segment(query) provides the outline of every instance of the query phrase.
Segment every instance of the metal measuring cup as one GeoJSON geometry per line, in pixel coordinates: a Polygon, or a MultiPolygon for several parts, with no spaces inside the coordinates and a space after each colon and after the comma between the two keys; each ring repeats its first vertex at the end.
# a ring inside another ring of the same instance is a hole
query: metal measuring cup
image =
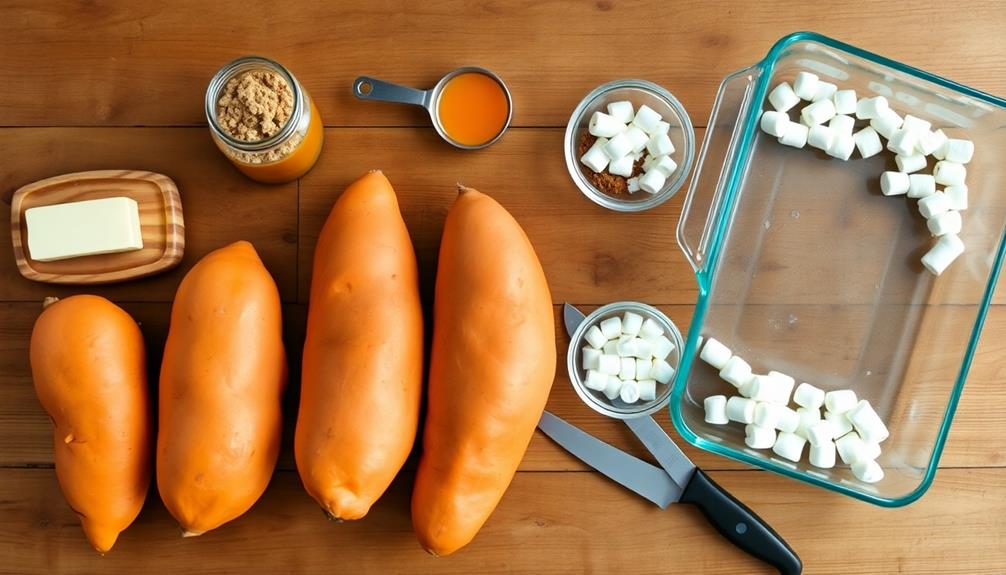
{"type": "Polygon", "coordinates": [[[499,76],[484,67],[466,66],[454,70],[442,77],[432,89],[422,90],[396,84],[367,76],[360,76],[353,81],[353,92],[358,99],[408,104],[423,107],[429,115],[435,129],[441,138],[457,148],[468,150],[473,150],[485,148],[499,140],[509,127],[512,117],[513,106],[510,91],[499,76]],[[486,76],[497,82],[504,92],[507,103],[507,118],[498,134],[488,141],[477,145],[466,145],[453,140],[445,131],[440,120],[438,109],[443,88],[452,78],[465,73],[478,73],[486,76]]]}

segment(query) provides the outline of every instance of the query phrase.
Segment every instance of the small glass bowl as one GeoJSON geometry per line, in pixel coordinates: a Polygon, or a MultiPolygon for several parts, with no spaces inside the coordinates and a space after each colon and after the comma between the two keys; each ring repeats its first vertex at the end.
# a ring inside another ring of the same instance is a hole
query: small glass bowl
{"type": "Polygon", "coordinates": [[[611,210],[622,212],[641,212],[660,205],[674,195],[683,185],[689,173],[695,158],[695,136],[689,116],[678,100],[667,90],[651,82],[634,79],[611,81],[590,92],[573,111],[565,132],[565,158],[570,175],[577,187],[592,201],[611,210]],[[678,165],[677,170],[669,177],[660,191],[652,195],[642,191],[622,197],[612,196],[596,188],[588,178],[590,170],[580,162],[579,143],[581,134],[586,131],[591,117],[595,111],[606,112],[608,103],[629,100],[635,109],[644,104],[656,111],[670,126],[669,136],[675,148],[672,158],[678,165]]]}
{"type": "Polygon", "coordinates": [[[667,405],[674,383],[673,379],[666,384],[657,383],[657,393],[654,400],[628,404],[617,398],[610,400],[601,392],[589,389],[585,386],[586,371],[582,367],[582,348],[586,345],[585,336],[588,329],[611,317],[619,317],[628,311],[636,313],[646,319],[652,319],[663,327],[665,336],[674,343],[674,349],[666,360],[675,371],[676,378],[682,347],[682,337],[676,325],[665,315],[654,307],[636,302],[622,301],[608,304],[597,309],[586,317],[572,334],[567,354],[567,368],[570,379],[577,394],[590,407],[601,414],[621,419],[626,419],[652,414],[667,405]]]}

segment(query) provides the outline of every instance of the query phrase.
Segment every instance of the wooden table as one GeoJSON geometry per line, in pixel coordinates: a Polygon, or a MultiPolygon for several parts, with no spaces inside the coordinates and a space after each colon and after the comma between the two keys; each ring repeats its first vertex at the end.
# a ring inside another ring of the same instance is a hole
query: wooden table
{"type": "MultiPolygon", "coordinates": [[[[643,77],[666,86],[682,99],[701,135],[719,82],[727,73],[758,61],[778,37],[798,29],[815,30],[993,93],[1006,94],[1006,9],[998,2],[912,4],[761,2],[744,3],[676,2],[354,2],[312,3],[221,1],[52,3],[0,2],[0,219],[7,220],[12,191],[25,183],[61,173],[102,168],[148,169],[172,176],[183,194],[188,242],[183,264],[169,274],[91,290],[35,284],[18,276],[6,232],[0,241],[0,573],[291,572],[768,573],[766,567],[730,546],[689,507],[660,510],[589,470],[537,434],[508,493],[474,543],[452,557],[436,559],[422,552],[411,532],[408,509],[413,463],[364,520],[349,524],[330,524],[300,486],[289,449],[313,245],[327,211],[347,183],[369,168],[383,168],[395,184],[420,258],[425,298],[430,299],[438,238],[457,180],[492,194],[520,220],[538,251],[556,299],[590,306],[622,298],[655,303],[685,327],[696,298],[696,282],[674,239],[683,195],[642,216],[618,216],[589,203],[568,180],[561,151],[563,128],[575,103],[594,86],[616,77],[643,77]],[[153,491],[141,516],[105,558],[93,553],[60,493],[52,467],[51,428],[33,393],[28,364],[28,337],[42,298],[90,291],[116,300],[142,323],[153,367],[158,363],[173,293],[186,270],[206,252],[239,238],[252,241],[280,286],[294,383],[287,402],[288,440],[272,485],[250,513],[202,537],[184,540],[153,491]],[[299,182],[270,187],[253,184],[235,171],[212,145],[201,108],[209,77],[226,61],[251,52],[285,63],[311,92],[327,124],[324,154],[314,170],[299,182]],[[360,73],[418,86],[430,86],[446,71],[469,62],[493,69],[509,82],[515,101],[514,128],[490,150],[471,154],[452,149],[438,139],[421,110],[355,101],[349,83],[360,73]],[[632,235],[637,241],[614,244],[612,239],[632,235]]],[[[935,483],[925,498],[903,509],[878,508],[686,447],[687,455],[772,524],[804,558],[807,573],[1004,573],[1006,567],[1006,334],[1006,292],[1001,290],[992,309],[935,483]]],[[[596,415],[577,400],[560,366],[548,408],[608,441],[641,455],[624,426],[596,415]]],[[[566,339],[557,322],[557,347],[564,352],[566,339]]]]}

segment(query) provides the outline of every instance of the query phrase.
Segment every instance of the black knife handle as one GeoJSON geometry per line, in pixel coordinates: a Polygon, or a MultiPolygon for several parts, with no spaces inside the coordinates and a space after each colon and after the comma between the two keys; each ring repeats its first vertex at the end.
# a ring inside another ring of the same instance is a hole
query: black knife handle
{"type": "Polygon", "coordinates": [[[725,537],[745,552],[777,568],[782,575],[799,575],[802,571],[802,563],[799,557],[778,534],[745,505],[733,497],[700,469],[696,469],[684,490],[679,502],[694,504],[700,509],[710,523],[725,537]]]}

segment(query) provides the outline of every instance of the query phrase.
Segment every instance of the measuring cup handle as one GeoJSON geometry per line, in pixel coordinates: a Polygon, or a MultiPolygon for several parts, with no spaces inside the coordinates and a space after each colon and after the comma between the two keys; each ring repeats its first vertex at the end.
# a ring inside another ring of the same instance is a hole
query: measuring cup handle
{"type": "Polygon", "coordinates": [[[428,108],[430,91],[416,89],[365,76],[360,76],[353,82],[353,93],[358,99],[410,104],[428,108]]]}

